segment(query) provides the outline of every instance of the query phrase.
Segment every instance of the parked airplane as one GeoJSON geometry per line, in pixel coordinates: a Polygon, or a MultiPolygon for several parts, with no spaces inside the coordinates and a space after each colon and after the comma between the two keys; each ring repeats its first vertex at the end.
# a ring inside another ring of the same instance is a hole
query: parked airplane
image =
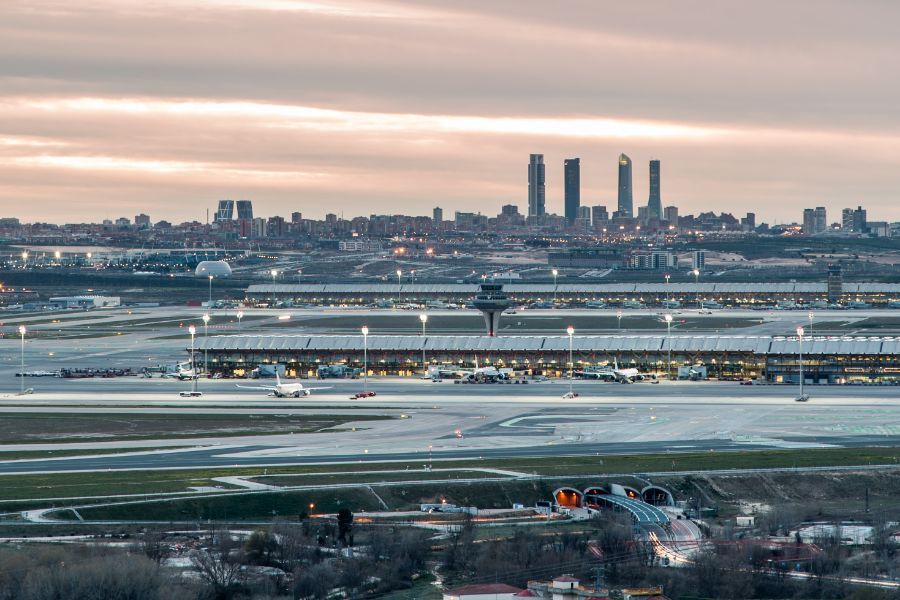
{"type": "Polygon", "coordinates": [[[513,369],[508,368],[498,369],[492,366],[484,367],[479,367],[476,358],[475,369],[466,369],[454,367],[452,365],[442,366],[431,366],[428,371],[429,377],[434,381],[447,377],[460,379],[464,381],[495,381],[509,379],[513,373],[513,369]]]}
{"type": "Polygon", "coordinates": [[[197,369],[191,366],[191,362],[185,362],[183,363],[178,363],[175,371],[162,375],[166,378],[175,378],[181,381],[190,380],[199,378],[199,373],[197,369]]]}
{"type": "Polygon", "coordinates": [[[312,391],[318,390],[331,389],[331,387],[304,387],[302,383],[282,383],[279,375],[276,370],[276,386],[250,386],[236,385],[237,388],[269,391],[272,396],[280,398],[291,397],[298,398],[302,396],[305,397],[310,395],[312,391]]]}
{"type": "Polygon", "coordinates": [[[585,303],[586,308],[598,309],[602,309],[607,307],[607,303],[600,301],[589,301],[585,303]]]}
{"type": "Polygon", "coordinates": [[[658,383],[658,380],[654,374],[641,372],[636,368],[619,368],[616,358],[614,362],[613,368],[608,365],[596,368],[589,368],[574,374],[589,379],[595,379],[609,381],[616,381],[625,384],[640,382],[658,383]]]}

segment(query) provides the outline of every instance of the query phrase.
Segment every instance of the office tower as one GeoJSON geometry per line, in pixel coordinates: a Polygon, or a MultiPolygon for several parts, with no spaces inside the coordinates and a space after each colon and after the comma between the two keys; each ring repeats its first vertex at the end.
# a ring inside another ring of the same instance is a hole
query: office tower
{"type": "Polygon", "coordinates": [[[237,200],[236,202],[237,212],[237,216],[239,220],[253,220],[252,200],[237,200]]]}
{"type": "Polygon", "coordinates": [[[849,208],[844,208],[842,211],[841,227],[844,231],[848,232],[852,231],[853,227],[853,209],[849,208]]]}
{"type": "Polygon", "coordinates": [[[219,200],[217,209],[214,220],[215,222],[224,221],[229,221],[233,219],[234,204],[234,200],[219,200]]]}
{"type": "Polygon", "coordinates": [[[649,208],[646,206],[638,206],[638,221],[642,224],[646,224],[649,218],[649,208]]]}
{"type": "Polygon", "coordinates": [[[585,220],[590,224],[591,218],[591,207],[584,206],[580,206],[578,210],[577,218],[580,219],[585,220]]]}
{"type": "Polygon", "coordinates": [[[648,211],[648,218],[652,220],[662,218],[660,187],[660,160],[651,160],[649,164],[649,188],[648,211]]]}
{"type": "Polygon", "coordinates": [[[866,233],[867,229],[867,215],[866,210],[859,206],[853,211],[852,226],[852,231],[856,233],[866,233]]]}
{"type": "Polygon", "coordinates": [[[826,211],[825,207],[816,207],[814,212],[815,220],[815,233],[824,233],[827,229],[827,218],[826,211]]]}
{"type": "Polygon", "coordinates": [[[591,208],[592,215],[592,221],[595,227],[605,227],[609,219],[609,214],[605,205],[596,205],[591,208]]]}
{"type": "Polygon", "coordinates": [[[705,267],[705,250],[698,250],[692,252],[692,269],[703,271],[705,267]]]}
{"type": "Polygon", "coordinates": [[[528,217],[545,215],[545,168],[542,154],[531,154],[528,171],[528,217]]]}
{"type": "Polygon", "coordinates": [[[578,216],[578,210],[580,206],[580,158],[564,159],[564,212],[567,225],[571,225],[578,216]]]}
{"type": "Polygon", "coordinates": [[[442,208],[438,207],[434,207],[433,212],[432,219],[434,223],[441,223],[443,220],[443,212],[442,208]]]}
{"type": "Polygon", "coordinates": [[[671,225],[677,226],[678,222],[678,207],[674,206],[669,206],[664,208],[663,219],[671,225]]]}
{"type": "Polygon", "coordinates": [[[804,235],[815,235],[815,213],[814,209],[808,208],[803,210],[802,231],[804,235]]]}
{"type": "Polygon", "coordinates": [[[624,153],[620,155],[618,165],[618,206],[617,211],[619,217],[630,218],[633,216],[632,170],[632,163],[630,158],[624,153]]]}

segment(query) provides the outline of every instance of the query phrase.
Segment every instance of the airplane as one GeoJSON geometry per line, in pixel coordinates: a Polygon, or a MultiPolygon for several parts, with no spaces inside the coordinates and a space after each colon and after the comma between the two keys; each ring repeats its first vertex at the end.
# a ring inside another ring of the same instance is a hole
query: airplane
{"type": "Polygon", "coordinates": [[[650,373],[642,373],[636,368],[631,367],[619,368],[616,357],[614,360],[614,365],[611,369],[607,364],[599,373],[608,374],[613,381],[617,381],[624,384],[630,384],[638,382],[643,382],[658,383],[658,380],[654,374],[650,373]]]}
{"type": "Polygon", "coordinates": [[[666,300],[661,303],[663,308],[674,309],[681,308],[681,302],[676,300],[666,300]]]}
{"type": "Polygon", "coordinates": [[[484,367],[479,367],[478,362],[476,357],[474,369],[466,369],[449,366],[433,366],[429,367],[428,374],[432,381],[439,381],[444,377],[457,378],[464,381],[474,382],[475,381],[495,381],[508,379],[513,372],[513,369],[498,369],[492,366],[484,367]]]}
{"type": "Polygon", "coordinates": [[[589,301],[585,303],[586,308],[598,309],[602,309],[607,307],[606,303],[602,301],[589,301]]]}
{"type": "Polygon", "coordinates": [[[176,378],[180,381],[195,379],[199,379],[199,374],[198,370],[190,366],[191,362],[178,363],[178,364],[174,372],[164,374],[163,377],[168,378],[176,378]]]}
{"type": "Polygon", "coordinates": [[[318,390],[331,389],[331,386],[327,387],[304,387],[302,383],[282,383],[279,375],[276,370],[276,386],[251,386],[235,385],[239,388],[246,389],[261,390],[271,392],[269,395],[279,398],[292,397],[297,398],[310,396],[312,391],[318,390]]]}

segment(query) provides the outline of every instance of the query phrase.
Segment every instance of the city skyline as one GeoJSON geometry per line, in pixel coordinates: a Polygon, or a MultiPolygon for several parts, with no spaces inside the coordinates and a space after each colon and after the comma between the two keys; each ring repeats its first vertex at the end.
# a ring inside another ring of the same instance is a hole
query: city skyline
{"type": "MultiPolygon", "coordinates": [[[[539,5],[418,2],[319,2],[224,0],[141,3],[86,0],[73,7],[46,0],[12,1],[1,7],[0,200],[24,219],[66,222],[148,212],[203,221],[208,204],[220,198],[253,198],[268,214],[343,212],[415,212],[423,203],[491,213],[510,202],[524,207],[528,196],[522,184],[522,157],[538,149],[546,157],[546,212],[563,213],[562,161],[574,155],[582,159],[581,204],[616,206],[614,157],[624,151],[641,167],[654,157],[667,163],[664,202],[695,213],[726,203],[737,212],[752,210],[778,221],[795,220],[805,206],[826,206],[831,212],[862,203],[888,220],[900,220],[896,191],[900,186],[900,119],[895,110],[900,88],[885,80],[900,46],[889,25],[900,17],[900,6],[872,3],[864,12],[836,2],[816,6],[816,27],[793,27],[807,18],[807,6],[613,5],[573,2],[566,12],[539,5]],[[777,9],[785,17],[775,24],[768,16],[777,9]],[[849,21],[861,22],[858,31],[843,26],[849,21]],[[535,72],[541,73],[541,87],[533,87],[535,72]]],[[[639,206],[649,194],[644,174],[632,184],[639,206]]]]}

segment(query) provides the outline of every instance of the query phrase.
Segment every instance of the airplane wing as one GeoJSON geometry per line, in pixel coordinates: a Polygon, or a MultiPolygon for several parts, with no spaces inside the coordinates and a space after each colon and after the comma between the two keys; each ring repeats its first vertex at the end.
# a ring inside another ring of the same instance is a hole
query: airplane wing
{"type": "Polygon", "coordinates": [[[277,389],[273,386],[245,386],[237,384],[236,385],[237,388],[246,389],[258,390],[269,391],[274,391],[277,389]]]}
{"type": "Polygon", "coordinates": [[[325,387],[305,387],[302,389],[310,391],[323,390],[331,389],[334,387],[332,386],[329,386],[325,387]]]}

